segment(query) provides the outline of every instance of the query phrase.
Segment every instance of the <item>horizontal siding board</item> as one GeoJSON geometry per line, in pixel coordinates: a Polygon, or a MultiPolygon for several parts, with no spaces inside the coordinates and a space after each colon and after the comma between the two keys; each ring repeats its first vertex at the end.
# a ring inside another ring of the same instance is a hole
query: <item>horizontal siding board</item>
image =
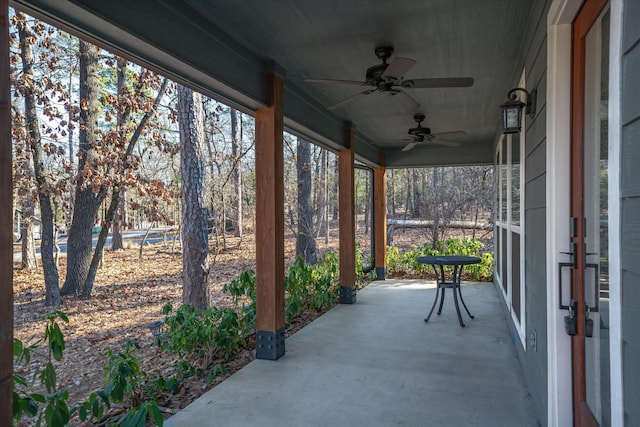
{"type": "MultiPolygon", "coordinates": [[[[528,31],[523,38],[524,42],[522,51],[527,52],[524,61],[524,66],[528,69],[532,68],[531,64],[539,59],[538,55],[543,44],[546,45],[546,20],[547,12],[551,2],[551,0],[539,1],[533,2],[526,30],[528,31]]],[[[541,58],[546,62],[546,57],[541,58]]]]}
{"type": "Polygon", "coordinates": [[[623,26],[624,30],[623,39],[623,52],[626,52],[640,40],[640,22],[640,2],[636,0],[627,0],[624,4],[624,11],[623,26]]]}
{"type": "Polygon", "coordinates": [[[623,34],[622,38],[623,50],[621,85],[622,102],[621,169],[620,181],[621,203],[621,268],[622,332],[622,369],[625,425],[640,425],[640,334],[640,329],[637,325],[640,313],[640,224],[640,48],[640,1],[634,0],[624,0],[623,34]]]}
{"type": "MultiPolygon", "coordinates": [[[[546,109],[541,109],[543,110],[538,110],[537,114],[535,118],[530,124],[527,129],[525,144],[525,155],[529,156],[532,151],[538,148],[541,142],[545,141],[546,133],[546,109]]],[[[528,120],[532,120],[530,119],[527,117],[528,120]]]]}
{"type": "MultiPolygon", "coordinates": [[[[640,171],[639,167],[640,163],[640,119],[623,127],[621,138],[621,163],[620,190],[622,198],[640,196],[640,171]]],[[[640,81],[640,76],[636,79],[640,81]]]]}
{"type": "MultiPolygon", "coordinates": [[[[622,353],[623,375],[623,390],[624,400],[625,426],[637,426],[640,421],[640,394],[638,378],[640,378],[640,358],[637,357],[640,352],[640,346],[637,341],[631,341],[623,339],[622,353]]],[[[636,323],[629,325],[630,329],[638,330],[637,325],[637,318],[636,323]]]]}
{"type": "MultiPolygon", "coordinates": [[[[640,197],[634,198],[626,198],[621,201],[622,228],[621,239],[621,269],[640,274],[640,197]]],[[[640,282],[631,284],[640,290],[640,282]]],[[[640,307],[640,303],[639,305],[635,307],[640,307]]]]}
{"type": "Polygon", "coordinates": [[[526,210],[542,208],[546,206],[546,174],[544,174],[526,183],[525,190],[525,208],[526,210]]]}
{"type": "Polygon", "coordinates": [[[623,82],[622,97],[622,105],[621,109],[622,115],[622,124],[627,124],[640,117],[640,100],[639,96],[640,92],[640,61],[640,43],[635,45],[632,49],[623,56],[622,63],[622,78],[623,82]]]}
{"type": "Polygon", "coordinates": [[[640,274],[623,271],[622,276],[622,280],[624,284],[622,295],[622,315],[623,349],[622,359],[623,369],[623,382],[624,404],[627,420],[627,425],[637,425],[640,421],[640,380],[640,356],[640,328],[637,327],[638,321],[638,308],[640,305],[640,274]]]}
{"type": "Polygon", "coordinates": [[[546,143],[544,142],[539,145],[526,157],[525,177],[526,184],[532,180],[537,178],[546,172],[546,143]]]}
{"type": "Polygon", "coordinates": [[[543,77],[546,77],[546,72],[547,66],[546,62],[547,52],[547,40],[546,35],[542,40],[541,46],[534,47],[537,49],[534,55],[530,55],[534,61],[527,61],[526,75],[527,85],[529,87],[534,87],[539,84],[543,77]]]}
{"type": "MultiPolygon", "coordinates": [[[[529,340],[527,340],[528,349],[524,356],[525,364],[528,368],[525,374],[530,391],[537,396],[538,404],[541,408],[545,408],[547,385],[547,356],[548,352],[547,341],[547,298],[546,271],[544,267],[546,263],[546,243],[544,238],[525,238],[525,290],[527,338],[535,331],[537,348],[535,352],[529,346],[529,340]]],[[[546,228],[546,208],[525,210],[525,236],[544,236],[546,228]]]]}

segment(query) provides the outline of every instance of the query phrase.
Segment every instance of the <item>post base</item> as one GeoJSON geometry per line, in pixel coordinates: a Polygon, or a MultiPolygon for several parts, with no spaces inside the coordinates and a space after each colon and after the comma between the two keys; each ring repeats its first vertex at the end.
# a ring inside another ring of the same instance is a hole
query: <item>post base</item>
{"type": "Polygon", "coordinates": [[[355,290],[353,286],[341,286],[340,289],[340,304],[354,304],[356,301],[356,294],[355,290]]]}
{"type": "Polygon", "coordinates": [[[285,354],[285,328],[283,327],[274,332],[272,331],[256,331],[256,359],[277,360],[285,354]]]}

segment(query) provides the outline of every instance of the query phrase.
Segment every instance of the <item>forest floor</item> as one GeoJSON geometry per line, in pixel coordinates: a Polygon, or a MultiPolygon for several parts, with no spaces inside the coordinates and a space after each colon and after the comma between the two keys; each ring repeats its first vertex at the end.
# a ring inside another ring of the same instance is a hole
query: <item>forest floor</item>
{"type": "MultiPolygon", "coordinates": [[[[139,359],[142,369],[152,375],[157,374],[168,377],[174,374],[173,365],[177,358],[161,351],[154,341],[148,325],[152,322],[164,319],[162,308],[167,302],[179,307],[182,298],[181,254],[173,251],[170,243],[144,246],[141,259],[138,246],[120,251],[105,250],[103,267],[99,270],[91,298],[86,300],[66,297],[58,309],[67,314],[70,323],[59,322],[67,344],[63,359],[55,364],[59,389],[68,389],[70,406],[82,401],[92,392],[103,387],[103,368],[107,362],[109,349],[115,353],[123,351],[126,340],[136,341],[140,347],[135,354],[139,359]]],[[[42,273],[20,270],[18,264],[14,264],[14,336],[27,344],[43,336],[45,324],[43,317],[50,309],[44,305],[44,286],[42,273]]],[[[255,269],[255,250],[254,235],[247,233],[242,238],[226,237],[227,249],[218,252],[211,269],[209,285],[212,305],[231,306],[230,297],[222,292],[222,287],[247,269],[255,269]]],[[[213,384],[194,378],[185,381],[179,393],[161,397],[158,402],[166,418],[183,408],[205,392],[254,359],[254,345],[249,344],[248,349],[241,351],[226,364],[227,374],[218,376],[213,384]]],[[[405,230],[394,235],[394,245],[403,248],[415,243],[424,243],[424,232],[417,230],[405,230]]],[[[288,337],[323,313],[309,310],[301,314],[285,331],[288,337]]],[[[39,347],[33,354],[29,368],[15,367],[26,376],[45,360],[45,348],[39,347]]],[[[285,259],[291,262],[295,254],[295,239],[291,233],[285,241],[285,259]]],[[[338,251],[336,237],[332,236],[327,244],[319,241],[319,252],[338,251]]],[[[60,283],[64,282],[66,257],[60,257],[60,283]]],[[[358,241],[366,241],[365,233],[360,234],[358,241]]],[[[79,425],[78,419],[74,418],[72,425],[79,425]]]]}

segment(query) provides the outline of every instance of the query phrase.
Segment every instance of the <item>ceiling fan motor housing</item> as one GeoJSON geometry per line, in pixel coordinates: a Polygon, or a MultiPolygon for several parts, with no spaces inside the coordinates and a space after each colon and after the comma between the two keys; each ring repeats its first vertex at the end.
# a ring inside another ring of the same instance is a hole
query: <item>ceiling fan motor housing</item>
{"type": "Polygon", "coordinates": [[[418,127],[410,128],[408,132],[410,135],[418,137],[419,136],[423,136],[430,135],[430,128],[419,126],[418,127]]]}
{"type": "Polygon", "coordinates": [[[375,65],[368,68],[366,74],[366,80],[365,80],[368,85],[372,85],[377,86],[383,80],[382,75],[388,66],[388,64],[384,63],[382,64],[375,65]]]}
{"type": "Polygon", "coordinates": [[[418,114],[414,115],[414,120],[418,123],[418,127],[411,128],[408,130],[408,134],[414,136],[419,137],[423,137],[431,134],[430,129],[431,128],[423,127],[421,126],[421,122],[425,119],[425,115],[423,114],[418,114]]]}

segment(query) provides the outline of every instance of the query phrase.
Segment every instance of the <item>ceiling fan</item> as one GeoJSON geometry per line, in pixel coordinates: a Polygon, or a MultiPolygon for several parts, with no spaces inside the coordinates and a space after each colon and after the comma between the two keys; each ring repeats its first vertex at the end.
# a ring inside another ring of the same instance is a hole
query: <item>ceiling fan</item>
{"type": "Polygon", "coordinates": [[[417,126],[409,129],[408,132],[411,142],[406,145],[401,151],[408,151],[412,149],[417,145],[421,143],[435,144],[454,147],[460,145],[460,143],[443,139],[445,137],[457,137],[465,135],[465,131],[454,131],[431,134],[430,129],[421,125],[421,123],[425,118],[425,114],[416,114],[413,119],[417,122],[417,126]]]}
{"type": "Polygon", "coordinates": [[[311,83],[346,84],[372,87],[352,96],[326,108],[330,110],[337,109],[359,98],[375,92],[386,93],[393,96],[398,95],[401,102],[414,109],[419,107],[419,103],[402,89],[466,87],[473,86],[474,80],[470,77],[452,78],[454,77],[436,78],[405,79],[404,75],[415,65],[416,61],[410,58],[396,57],[390,63],[386,63],[394,51],[392,46],[382,46],[375,49],[375,54],[383,63],[369,67],[366,72],[365,81],[326,79],[306,79],[305,81],[311,83]]]}

